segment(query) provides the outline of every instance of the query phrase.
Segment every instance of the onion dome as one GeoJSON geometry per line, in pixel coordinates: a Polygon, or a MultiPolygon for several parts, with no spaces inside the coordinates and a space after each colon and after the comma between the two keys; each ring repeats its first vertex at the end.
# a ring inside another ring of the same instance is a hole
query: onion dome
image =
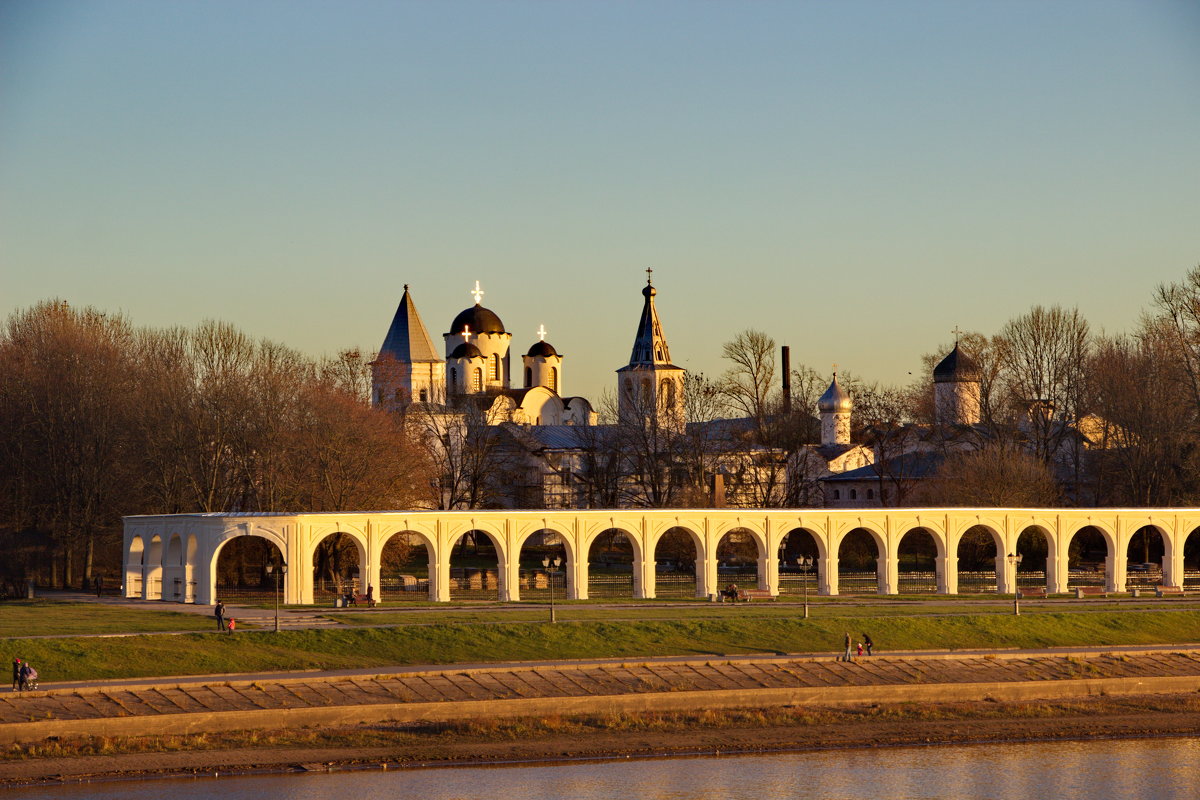
{"type": "Polygon", "coordinates": [[[554,347],[544,340],[535,343],[529,350],[527,354],[528,357],[557,357],[559,356],[554,347]]]}
{"type": "Polygon", "coordinates": [[[961,350],[956,342],[954,349],[933,369],[933,378],[935,383],[952,382],[978,382],[981,378],[981,373],[977,363],[961,350]]]}
{"type": "Polygon", "coordinates": [[[483,358],[483,354],[475,345],[468,342],[465,342],[458,345],[451,354],[450,358],[458,359],[463,358],[483,358]]]}
{"type": "Polygon", "coordinates": [[[850,396],[839,384],[835,373],[832,381],[825,393],[818,399],[818,410],[822,413],[843,413],[852,411],[852,401],[850,396]]]}
{"type": "Polygon", "coordinates": [[[463,311],[454,318],[449,333],[453,335],[462,334],[469,326],[470,334],[493,333],[506,333],[504,325],[498,316],[491,310],[478,304],[463,311]]]}

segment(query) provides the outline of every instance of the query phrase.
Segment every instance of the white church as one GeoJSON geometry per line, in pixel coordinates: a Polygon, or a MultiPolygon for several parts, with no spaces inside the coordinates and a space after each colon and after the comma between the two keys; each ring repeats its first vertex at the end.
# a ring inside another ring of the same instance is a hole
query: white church
{"type": "MultiPolygon", "coordinates": [[[[810,482],[872,463],[871,449],[850,442],[851,397],[838,385],[836,374],[819,404],[821,441],[787,456],[745,443],[737,437],[738,419],[689,424],[684,415],[685,369],[674,364],[655,302],[657,291],[649,276],[642,290],[642,308],[628,363],[616,370],[617,425],[599,425],[597,412],[587,398],[564,394],[563,357],[545,338],[544,327],[521,359],[521,386],[514,386],[511,379],[511,335],[497,313],[481,305],[483,292],[477,281],[473,293],[477,303],[457,314],[443,335],[443,355],[438,354],[407,286],[372,368],[372,404],[399,413],[420,412],[425,419],[471,414],[493,429],[509,454],[520,453],[520,469],[508,471],[506,480],[520,483],[502,505],[553,508],[586,507],[598,501],[584,490],[588,480],[580,478],[588,450],[602,443],[619,446],[617,426],[648,421],[681,434],[685,429],[720,442],[725,459],[765,470],[773,459],[793,477],[810,482]]],[[[721,497],[712,497],[712,505],[741,504],[733,482],[721,497]]],[[[629,491],[624,499],[610,497],[604,504],[642,505],[629,491]]],[[[744,498],[745,504],[761,504],[764,498],[744,498]]],[[[439,428],[439,438],[446,439],[444,425],[439,428]]]]}

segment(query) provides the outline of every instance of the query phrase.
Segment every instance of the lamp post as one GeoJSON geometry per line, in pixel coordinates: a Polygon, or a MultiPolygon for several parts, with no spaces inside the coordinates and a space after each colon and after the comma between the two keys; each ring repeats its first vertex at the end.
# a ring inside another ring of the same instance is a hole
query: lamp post
{"type": "Polygon", "coordinates": [[[804,603],[803,618],[808,620],[809,616],[808,585],[808,573],[814,562],[813,557],[803,556],[796,559],[796,563],[802,572],[803,577],[804,595],[804,603]]]}
{"type": "Polygon", "coordinates": [[[281,576],[286,575],[288,567],[287,563],[281,563],[277,566],[271,562],[266,565],[266,571],[268,575],[273,575],[275,580],[275,605],[274,632],[280,632],[279,621],[280,589],[281,576]]]}
{"type": "Polygon", "coordinates": [[[1012,576],[1014,588],[1013,609],[1014,615],[1020,615],[1019,602],[1020,595],[1017,580],[1017,569],[1023,558],[1019,553],[1009,553],[1006,557],[1012,576]]]}
{"type": "Polygon", "coordinates": [[[550,621],[556,624],[555,601],[555,578],[558,567],[562,564],[562,559],[556,556],[552,560],[548,555],[542,559],[542,566],[547,569],[549,575],[551,600],[550,611],[550,621]]]}

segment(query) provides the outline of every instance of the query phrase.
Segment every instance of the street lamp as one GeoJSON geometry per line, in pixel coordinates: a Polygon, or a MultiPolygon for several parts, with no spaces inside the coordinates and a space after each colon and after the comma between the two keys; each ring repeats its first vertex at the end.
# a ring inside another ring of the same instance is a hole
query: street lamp
{"type": "Polygon", "coordinates": [[[808,574],[810,569],[814,563],[814,558],[807,556],[803,556],[796,559],[796,563],[802,572],[804,589],[804,605],[803,618],[808,620],[809,616],[808,585],[808,574]]]}
{"type": "Polygon", "coordinates": [[[280,632],[279,619],[280,587],[281,577],[286,575],[288,567],[286,563],[279,564],[277,569],[274,563],[268,563],[266,566],[266,571],[268,575],[274,575],[276,592],[275,593],[275,607],[274,632],[280,632]]]}
{"type": "Polygon", "coordinates": [[[550,609],[550,621],[556,624],[555,601],[555,578],[557,569],[562,563],[562,559],[556,556],[552,560],[548,555],[542,559],[542,566],[548,570],[550,581],[551,604],[550,609]]]}
{"type": "Polygon", "coordinates": [[[1020,593],[1017,578],[1017,569],[1023,558],[1019,553],[1009,553],[1006,557],[1012,576],[1014,588],[1013,611],[1014,615],[1020,615],[1019,602],[1020,593]]]}

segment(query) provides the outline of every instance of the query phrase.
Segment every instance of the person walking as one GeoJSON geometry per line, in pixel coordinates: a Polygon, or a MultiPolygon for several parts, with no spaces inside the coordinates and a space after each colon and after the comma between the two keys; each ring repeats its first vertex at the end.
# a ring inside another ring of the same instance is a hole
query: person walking
{"type": "Polygon", "coordinates": [[[840,660],[848,662],[852,660],[852,639],[850,634],[846,631],[844,642],[844,652],[843,656],[840,660]]]}
{"type": "Polygon", "coordinates": [[[103,588],[103,582],[101,577],[97,576],[94,580],[94,585],[96,593],[96,597],[99,598],[102,596],[103,588]]]}
{"type": "Polygon", "coordinates": [[[863,644],[866,649],[866,655],[871,657],[872,653],[873,643],[869,635],[865,631],[862,635],[863,637],[863,644]]]}
{"type": "Polygon", "coordinates": [[[12,665],[12,689],[14,692],[19,690],[21,677],[22,663],[21,659],[19,657],[14,659],[12,665]]]}
{"type": "Polygon", "coordinates": [[[225,613],[225,607],[223,602],[218,601],[214,608],[214,614],[218,630],[224,631],[226,629],[224,617],[225,613]]]}
{"type": "Polygon", "coordinates": [[[33,688],[37,679],[37,674],[28,661],[22,664],[20,671],[19,690],[24,691],[33,688]]]}

